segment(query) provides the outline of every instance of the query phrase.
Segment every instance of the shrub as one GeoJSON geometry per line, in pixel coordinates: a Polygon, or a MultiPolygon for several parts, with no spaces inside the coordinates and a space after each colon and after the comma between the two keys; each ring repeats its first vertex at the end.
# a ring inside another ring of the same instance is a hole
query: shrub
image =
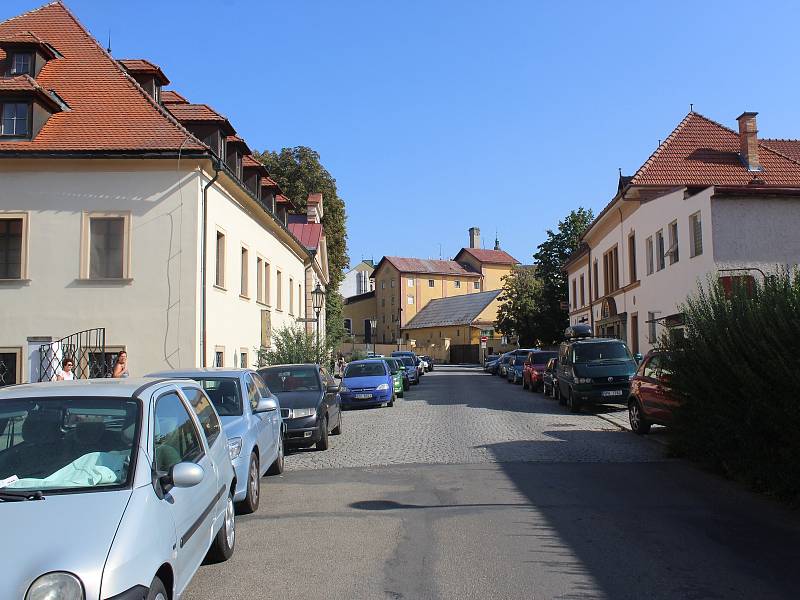
{"type": "Polygon", "coordinates": [[[714,280],[703,286],[682,307],[686,321],[686,336],[682,339],[665,338],[662,344],[671,350],[672,390],[684,404],[676,414],[671,445],[674,453],[704,463],[729,477],[745,482],[756,490],[776,495],[793,503],[800,503],[800,336],[800,274],[795,271],[772,274],[763,282],[744,281],[726,289],[714,280]]]}
{"type": "Polygon", "coordinates": [[[273,337],[273,344],[271,348],[257,348],[257,363],[259,367],[284,364],[307,363],[316,363],[318,355],[322,364],[330,363],[330,349],[323,344],[317,347],[315,334],[306,332],[305,327],[298,325],[281,327],[275,331],[273,337]]]}

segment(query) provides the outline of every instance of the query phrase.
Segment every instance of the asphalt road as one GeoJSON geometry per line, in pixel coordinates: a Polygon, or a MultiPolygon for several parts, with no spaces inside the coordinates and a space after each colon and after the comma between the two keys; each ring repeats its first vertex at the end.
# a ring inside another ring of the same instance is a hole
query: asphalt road
{"type": "Polygon", "coordinates": [[[331,437],[332,447],[327,452],[304,451],[289,456],[284,476],[263,479],[261,509],[254,515],[238,518],[236,554],[226,564],[202,566],[185,596],[186,600],[270,598],[293,599],[561,599],[584,598],[633,599],[800,598],[800,519],[798,515],[688,464],[664,457],[663,431],[642,439],[608,421],[617,418],[611,408],[572,416],[551,400],[472,369],[439,367],[392,408],[347,411],[343,436],[331,437]]]}

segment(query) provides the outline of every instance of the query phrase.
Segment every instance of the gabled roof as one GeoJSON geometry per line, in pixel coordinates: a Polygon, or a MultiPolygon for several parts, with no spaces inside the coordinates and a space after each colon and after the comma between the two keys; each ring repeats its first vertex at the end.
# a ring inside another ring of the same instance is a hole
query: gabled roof
{"type": "Polygon", "coordinates": [[[800,140],[786,139],[762,139],[760,143],[794,160],[800,160],[800,140]]]}
{"type": "Polygon", "coordinates": [[[390,264],[402,273],[436,274],[443,275],[455,275],[480,278],[481,274],[468,269],[459,263],[451,260],[440,260],[409,258],[404,257],[384,256],[375,268],[372,277],[380,269],[385,262],[390,264]]]}
{"type": "Polygon", "coordinates": [[[138,73],[148,74],[154,76],[160,85],[168,85],[170,81],[163,72],[160,67],[151,62],[144,59],[119,59],[118,61],[126,71],[133,74],[138,73]]]}
{"type": "Polygon", "coordinates": [[[309,250],[315,251],[318,249],[323,233],[323,227],[320,223],[294,222],[288,222],[288,230],[309,250]]]}
{"type": "Polygon", "coordinates": [[[273,180],[269,177],[265,176],[261,178],[261,184],[262,188],[268,189],[279,194],[281,193],[281,189],[279,185],[273,180]]]}
{"type": "Polygon", "coordinates": [[[470,255],[480,262],[490,264],[512,265],[520,263],[516,259],[504,251],[498,250],[471,248],[462,248],[453,260],[458,261],[463,252],[470,255]]]}
{"type": "Polygon", "coordinates": [[[16,31],[4,35],[0,35],[0,46],[11,47],[28,46],[26,47],[35,46],[40,53],[48,60],[55,58],[58,55],[54,48],[45,42],[41,38],[31,31],[16,31]]]}
{"type": "Polygon", "coordinates": [[[289,208],[296,210],[300,208],[293,200],[281,193],[276,195],[276,204],[285,205],[289,208]]]}
{"type": "Polygon", "coordinates": [[[52,110],[57,111],[63,110],[61,103],[39,85],[36,80],[26,74],[5,77],[0,75],[0,91],[5,92],[25,94],[32,94],[52,110]]]}
{"type": "MultiPolygon", "coordinates": [[[[31,33],[57,50],[60,55],[46,63],[35,79],[44,90],[54,90],[71,108],[51,116],[33,140],[0,141],[0,153],[102,153],[184,151],[206,151],[205,146],[165,112],[101,46],[61,3],[56,2],[0,23],[0,39],[31,33]]],[[[6,59],[4,51],[0,50],[0,61],[6,59]]]]}
{"type": "MultiPolygon", "coordinates": [[[[700,186],[723,185],[746,185],[755,178],[739,157],[740,145],[738,133],[695,112],[690,112],[640,168],[629,183],[633,186],[700,186]]],[[[754,175],[768,185],[800,185],[800,164],[795,160],[777,151],[772,143],[761,140],[759,144],[759,157],[763,170],[754,175]]]]}
{"type": "Polygon", "coordinates": [[[489,304],[500,295],[501,290],[488,291],[430,300],[402,329],[416,329],[428,327],[438,327],[458,325],[471,325],[489,304]]]}
{"type": "Polygon", "coordinates": [[[242,147],[243,155],[251,155],[252,152],[246,142],[241,138],[237,135],[230,135],[226,137],[226,144],[230,146],[231,145],[238,145],[242,147]]]}
{"type": "Polygon", "coordinates": [[[174,90],[161,90],[161,102],[164,104],[189,104],[188,100],[182,95],[178,92],[174,90]]]}

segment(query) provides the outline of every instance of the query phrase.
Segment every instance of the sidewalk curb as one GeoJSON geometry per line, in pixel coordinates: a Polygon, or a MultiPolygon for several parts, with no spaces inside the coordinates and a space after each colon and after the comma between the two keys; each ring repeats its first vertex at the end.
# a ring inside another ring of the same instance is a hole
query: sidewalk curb
{"type": "MultiPolygon", "coordinates": [[[[622,431],[626,431],[632,434],[633,433],[628,423],[627,422],[621,423],[616,420],[611,418],[604,414],[596,414],[596,416],[609,423],[617,427],[622,431]]],[[[645,439],[663,446],[668,446],[667,440],[659,439],[659,438],[646,435],[641,436],[636,436],[645,439]]]]}

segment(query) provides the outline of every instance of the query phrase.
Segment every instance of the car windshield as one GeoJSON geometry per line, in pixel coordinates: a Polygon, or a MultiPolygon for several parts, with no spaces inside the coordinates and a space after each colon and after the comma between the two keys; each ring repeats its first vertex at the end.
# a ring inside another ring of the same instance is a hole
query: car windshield
{"type": "Polygon", "coordinates": [[[583,363],[603,361],[610,361],[633,360],[627,347],[624,343],[620,342],[609,341],[584,344],[576,346],[574,352],[574,363],[583,363]]]}
{"type": "Polygon", "coordinates": [[[294,392],[320,391],[320,386],[315,367],[305,366],[290,367],[280,366],[258,370],[259,373],[273,393],[294,392]]]}
{"type": "Polygon", "coordinates": [[[413,357],[407,356],[403,356],[401,359],[406,366],[410,366],[412,367],[416,365],[416,364],[413,357]]]}
{"type": "Polygon", "coordinates": [[[553,358],[557,357],[558,352],[538,352],[530,354],[530,362],[535,365],[546,365],[549,360],[553,358]]]}
{"type": "Polygon", "coordinates": [[[207,377],[195,379],[201,386],[209,397],[220,416],[239,416],[243,414],[243,408],[241,400],[240,385],[238,378],[230,377],[207,377]]]}
{"type": "Polygon", "coordinates": [[[3,489],[51,492],[80,490],[89,491],[127,486],[132,475],[131,463],[137,443],[141,409],[140,402],[131,398],[115,398],[74,396],[18,399],[4,399],[0,405],[0,485],[3,489]]]}
{"type": "Polygon", "coordinates": [[[347,378],[368,377],[381,376],[386,374],[384,363],[381,361],[370,362],[352,363],[348,365],[345,371],[344,377],[347,378]]]}

